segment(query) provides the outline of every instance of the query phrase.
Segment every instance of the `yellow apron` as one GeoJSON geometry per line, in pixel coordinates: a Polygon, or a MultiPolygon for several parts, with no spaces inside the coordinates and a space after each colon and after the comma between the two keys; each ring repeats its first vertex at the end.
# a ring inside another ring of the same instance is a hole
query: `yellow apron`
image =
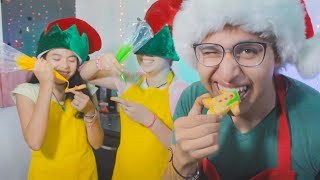
{"type": "MultiPolygon", "coordinates": [[[[137,179],[142,180],[155,180],[160,179],[168,163],[169,155],[168,151],[151,131],[150,129],[130,119],[121,108],[120,110],[121,132],[121,141],[117,153],[115,166],[112,179],[115,180],[126,180],[130,179],[135,180],[137,179]]],[[[137,85],[132,85],[128,90],[123,93],[122,98],[138,103],[142,104],[154,113],[168,128],[172,129],[173,123],[170,110],[169,101],[169,94],[168,89],[174,75],[170,72],[165,89],[151,88],[143,89],[139,87],[146,76],[141,78],[137,85]]]]}
{"type": "Polygon", "coordinates": [[[69,98],[65,103],[66,112],[63,112],[62,108],[57,102],[51,101],[48,125],[46,136],[43,145],[39,151],[32,151],[32,157],[29,172],[29,180],[97,180],[97,174],[96,163],[94,155],[90,145],[89,144],[87,138],[86,128],[83,120],[74,117],[76,110],[71,105],[71,101],[69,98]]]}

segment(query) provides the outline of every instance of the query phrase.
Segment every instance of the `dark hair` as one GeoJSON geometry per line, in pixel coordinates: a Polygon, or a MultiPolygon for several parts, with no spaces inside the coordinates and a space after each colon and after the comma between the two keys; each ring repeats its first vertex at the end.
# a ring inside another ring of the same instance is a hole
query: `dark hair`
{"type": "MultiPolygon", "coordinates": [[[[87,84],[87,82],[86,81],[82,79],[78,70],[77,69],[75,73],[69,80],[69,87],[73,87],[78,86],[82,84],[87,84]]],[[[27,82],[33,84],[38,84],[39,82],[39,81],[33,72],[31,79],[27,82]]],[[[93,97],[90,93],[88,89],[89,88],[84,88],[86,89],[81,90],[84,94],[88,95],[91,101],[93,101],[93,97]]],[[[77,112],[75,115],[76,118],[82,118],[84,117],[84,113],[80,112],[77,112]]],[[[74,94],[72,93],[67,93],[66,95],[66,99],[72,99],[74,98],[74,94]]],[[[47,53],[46,53],[40,57],[46,59],[47,53]]],[[[78,62],[78,68],[79,66],[79,59],[78,62]]]]}

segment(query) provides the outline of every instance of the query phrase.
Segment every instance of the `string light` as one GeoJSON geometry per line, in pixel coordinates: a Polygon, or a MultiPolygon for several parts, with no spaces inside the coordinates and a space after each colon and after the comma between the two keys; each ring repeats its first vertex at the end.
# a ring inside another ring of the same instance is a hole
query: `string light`
{"type": "MultiPolygon", "coordinates": [[[[36,14],[33,8],[33,5],[32,0],[29,0],[29,6],[32,12],[31,13],[30,19],[30,23],[35,20],[35,14],[36,14]]],[[[32,52],[35,53],[35,42],[34,42],[35,40],[33,36],[31,36],[32,38],[32,42],[29,41],[29,42],[31,45],[32,52]]],[[[35,29],[35,25],[33,22],[31,25],[31,33],[29,36],[29,38],[31,34],[33,34],[35,29]]],[[[28,29],[30,33],[30,29],[28,25],[27,30],[28,32],[28,29]]]]}
{"type": "MultiPolygon", "coordinates": [[[[22,27],[20,19],[18,19],[17,24],[18,22],[18,27],[19,33],[18,37],[19,41],[17,40],[15,40],[15,44],[17,48],[18,47],[20,50],[22,47],[23,43],[19,43],[22,41],[23,34],[22,27]]],[[[23,17],[23,6],[24,8],[23,3],[23,1],[20,1],[19,5],[20,13],[20,18],[23,17]]]]}
{"type": "MultiPolygon", "coordinates": [[[[42,13],[44,16],[44,24],[47,25],[47,21],[48,9],[49,9],[51,8],[47,8],[46,5],[46,1],[44,0],[42,2],[43,6],[42,4],[43,9],[42,7],[43,11],[42,12],[44,13],[42,13]]],[[[42,18],[43,17],[39,18],[42,19],[42,18]]]]}
{"type": "Polygon", "coordinates": [[[7,33],[8,31],[7,36],[7,42],[10,46],[11,44],[11,42],[10,41],[13,34],[12,33],[11,29],[12,21],[12,17],[11,19],[12,15],[12,4],[9,4],[11,1],[6,1],[8,4],[7,3],[8,9],[8,17],[10,17],[8,22],[7,23],[7,33]]]}
{"type": "Polygon", "coordinates": [[[123,19],[125,14],[124,11],[125,11],[124,0],[120,0],[119,3],[119,8],[120,12],[119,17],[119,31],[120,37],[122,40],[123,36],[123,19]]]}
{"type": "Polygon", "coordinates": [[[63,8],[62,4],[62,0],[59,0],[57,1],[58,5],[58,13],[59,19],[62,15],[62,11],[63,10],[62,6],[63,8]]]}
{"type": "Polygon", "coordinates": [[[70,1],[58,0],[54,2],[58,3],[50,7],[47,0],[40,0],[36,1],[30,0],[25,1],[21,0],[14,1],[10,0],[3,1],[4,6],[2,6],[1,12],[3,15],[3,32],[4,37],[3,41],[8,44],[21,51],[29,55],[34,55],[37,45],[36,43],[41,32],[50,20],[54,19],[58,19],[64,16],[70,16],[74,15],[74,11],[70,11],[69,8],[71,9],[74,8],[74,2],[70,1]],[[50,13],[54,17],[50,18],[50,13]],[[68,11],[62,11],[68,9],[68,11]]]}

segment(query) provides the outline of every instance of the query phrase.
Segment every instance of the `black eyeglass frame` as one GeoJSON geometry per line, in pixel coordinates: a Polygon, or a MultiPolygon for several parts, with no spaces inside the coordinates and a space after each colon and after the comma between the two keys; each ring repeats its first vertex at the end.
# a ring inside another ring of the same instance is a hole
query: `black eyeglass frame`
{"type": "Polygon", "coordinates": [[[215,67],[220,65],[220,64],[223,60],[226,52],[232,52],[234,59],[240,66],[247,67],[255,67],[260,65],[263,61],[264,60],[267,49],[267,46],[270,46],[274,44],[270,42],[263,42],[249,41],[245,41],[236,44],[231,48],[225,49],[222,45],[214,43],[194,43],[192,46],[192,47],[194,50],[195,55],[198,62],[199,63],[204,66],[207,67],[215,67]],[[242,44],[258,44],[262,46],[264,51],[263,57],[259,63],[254,65],[243,65],[240,63],[238,61],[235,54],[234,49],[238,46],[242,44]],[[219,63],[218,64],[209,66],[202,63],[201,63],[199,59],[198,60],[197,50],[196,50],[198,46],[202,45],[206,45],[207,44],[212,45],[216,45],[222,48],[223,52],[223,55],[219,63]]]}

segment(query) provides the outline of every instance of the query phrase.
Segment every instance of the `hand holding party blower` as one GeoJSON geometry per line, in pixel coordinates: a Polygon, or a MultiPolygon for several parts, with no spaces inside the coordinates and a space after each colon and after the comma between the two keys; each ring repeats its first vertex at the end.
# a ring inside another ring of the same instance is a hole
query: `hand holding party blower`
{"type": "MultiPolygon", "coordinates": [[[[138,18],[137,22],[132,23],[128,25],[126,34],[124,35],[126,36],[124,42],[120,47],[117,52],[116,57],[117,60],[120,64],[123,63],[130,53],[131,52],[135,53],[153,37],[153,32],[149,24],[144,21],[143,21],[138,18]]],[[[126,78],[123,72],[121,72],[120,77],[123,81],[125,84],[126,82],[126,78]]]]}
{"type": "MultiPolygon", "coordinates": [[[[16,62],[19,68],[23,70],[33,70],[35,64],[37,59],[34,57],[32,58],[26,55],[19,55],[18,57],[17,55],[17,60],[16,62]]],[[[69,81],[66,79],[60,74],[55,70],[54,69],[54,74],[56,78],[61,80],[67,82],[67,86],[65,90],[66,92],[69,91],[69,81]]]]}
{"type": "MultiPolygon", "coordinates": [[[[29,70],[29,71],[33,70],[35,64],[37,60],[35,57],[30,57],[10,46],[4,43],[0,43],[0,70],[3,70],[8,72],[12,71],[21,70],[29,70]]],[[[69,89],[69,81],[56,71],[54,69],[54,74],[56,78],[61,80],[67,82],[67,86],[65,90],[66,91],[70,90],[69,89]]],[[[80,90],[78,87],[76,90],[80,90]]]]}

